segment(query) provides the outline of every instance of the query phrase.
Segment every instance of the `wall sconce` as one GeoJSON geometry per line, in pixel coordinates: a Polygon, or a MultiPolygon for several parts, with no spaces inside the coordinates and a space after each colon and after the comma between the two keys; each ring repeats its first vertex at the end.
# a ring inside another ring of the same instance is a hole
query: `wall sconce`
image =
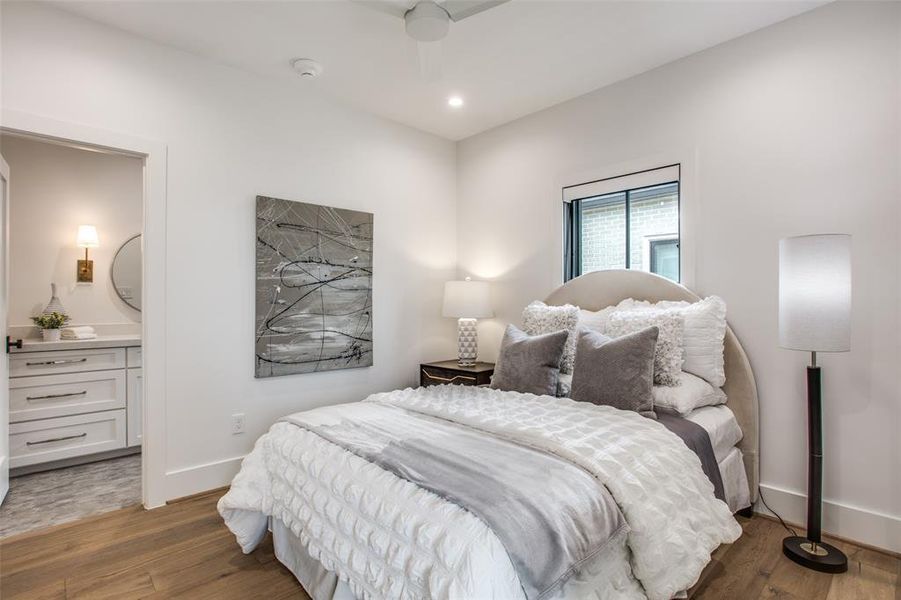
{"type": "Polygon", "coordinates": [[[76,281],[80,283],[93,283],[93,261],[88,258],[88,249],[99,247],[99,241],[96,227],[92,225],[79,225],[77,235],[77,246],[85,249],[85,259],[77,261],[77,277],[76,281]]]}

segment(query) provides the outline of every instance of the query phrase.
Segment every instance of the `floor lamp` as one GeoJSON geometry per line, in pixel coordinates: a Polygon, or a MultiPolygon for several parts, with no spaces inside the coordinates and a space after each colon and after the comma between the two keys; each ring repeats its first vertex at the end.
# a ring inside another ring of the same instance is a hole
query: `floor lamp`
{"type": "Polygon", "coordinates": [[[793,536],[783,539],[783,552],[789,559],[805,567],[822,572],[839,573],[847,570],[847,558],[840,550],[821,541],[822,501],[822,416],[821,371],[817,363],[817,352],[844,352],[850,350],[851,278],[851,236],[843,234],[826,234],[784,238],[779,243],[779,330],[780,346],[788,349],[810,351],[812,363],[807,368],[808,434],[807,537],[793,536]]]}

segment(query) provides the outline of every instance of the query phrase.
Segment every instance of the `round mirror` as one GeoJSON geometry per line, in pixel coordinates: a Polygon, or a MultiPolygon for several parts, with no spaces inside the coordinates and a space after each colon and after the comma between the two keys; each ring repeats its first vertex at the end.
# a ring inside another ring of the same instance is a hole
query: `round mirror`
{"type": "Polygon", "coordinates": [[[139,233],[126,241],[117,251],[112,263],[111,274],[113,286],[118,296],[129,306],[139,311],[141,310],[142,287],[142,259],[141,236],[139,233]]]}

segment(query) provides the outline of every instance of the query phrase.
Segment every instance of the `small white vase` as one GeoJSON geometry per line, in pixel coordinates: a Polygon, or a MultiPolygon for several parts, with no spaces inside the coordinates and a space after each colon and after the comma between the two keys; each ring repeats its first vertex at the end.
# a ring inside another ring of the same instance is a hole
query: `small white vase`
{"type": "Polygon", "coordinates": [[[66,314],[66,310],[61,303],[57,295],[57,287],[55,283],[51,283],[51,300],[45,308],[42,314],[50,314],[53,312],[57,312],[61,314],[66,314]]]}
{"type": "Polygon", "coordinates": [[[56,342],[60,341],[61,337],[61,329],[42,329],[43,342],[56,342]]]}

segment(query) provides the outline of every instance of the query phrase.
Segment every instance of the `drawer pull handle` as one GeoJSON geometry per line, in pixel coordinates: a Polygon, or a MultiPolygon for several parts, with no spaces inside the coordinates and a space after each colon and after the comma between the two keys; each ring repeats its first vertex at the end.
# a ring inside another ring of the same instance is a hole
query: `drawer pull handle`
{"type": "Polygon", "coordinates": [[[476,378],[471,376],[459,375],[449,378],[442,377],[428,372],[428,370],[424,369],[422,370],[428,378],[438,381],[449,383],[453,382],[459,379],[462,379],[470,381],[476,381],[476,378]]]}
{"type": "Polygon", "coordinates": [[[87,436],[87,432],[79,434],[67,436],[32,442],[27,440],[26,445],[30,446],[43,444],[64,441],[74,439],[83,438],[87,436]]]}
{"type": "Polygon", "coordinates": [[[89,359],[85,358],[78,359],[68,359],[48,361],[34,362],[26,362],[26,366],[39,366],[58,365],[80,363],[86,362],[89,359]]]}
{"type": "Polygon", "coordinates": [[[31,401],[63,398],[77,396],[82,396],[87,394],[87,390],[83,390],[85,391],[70,393],[55,394],[40,396],[26,396],[26,401],[31,401]]]}

